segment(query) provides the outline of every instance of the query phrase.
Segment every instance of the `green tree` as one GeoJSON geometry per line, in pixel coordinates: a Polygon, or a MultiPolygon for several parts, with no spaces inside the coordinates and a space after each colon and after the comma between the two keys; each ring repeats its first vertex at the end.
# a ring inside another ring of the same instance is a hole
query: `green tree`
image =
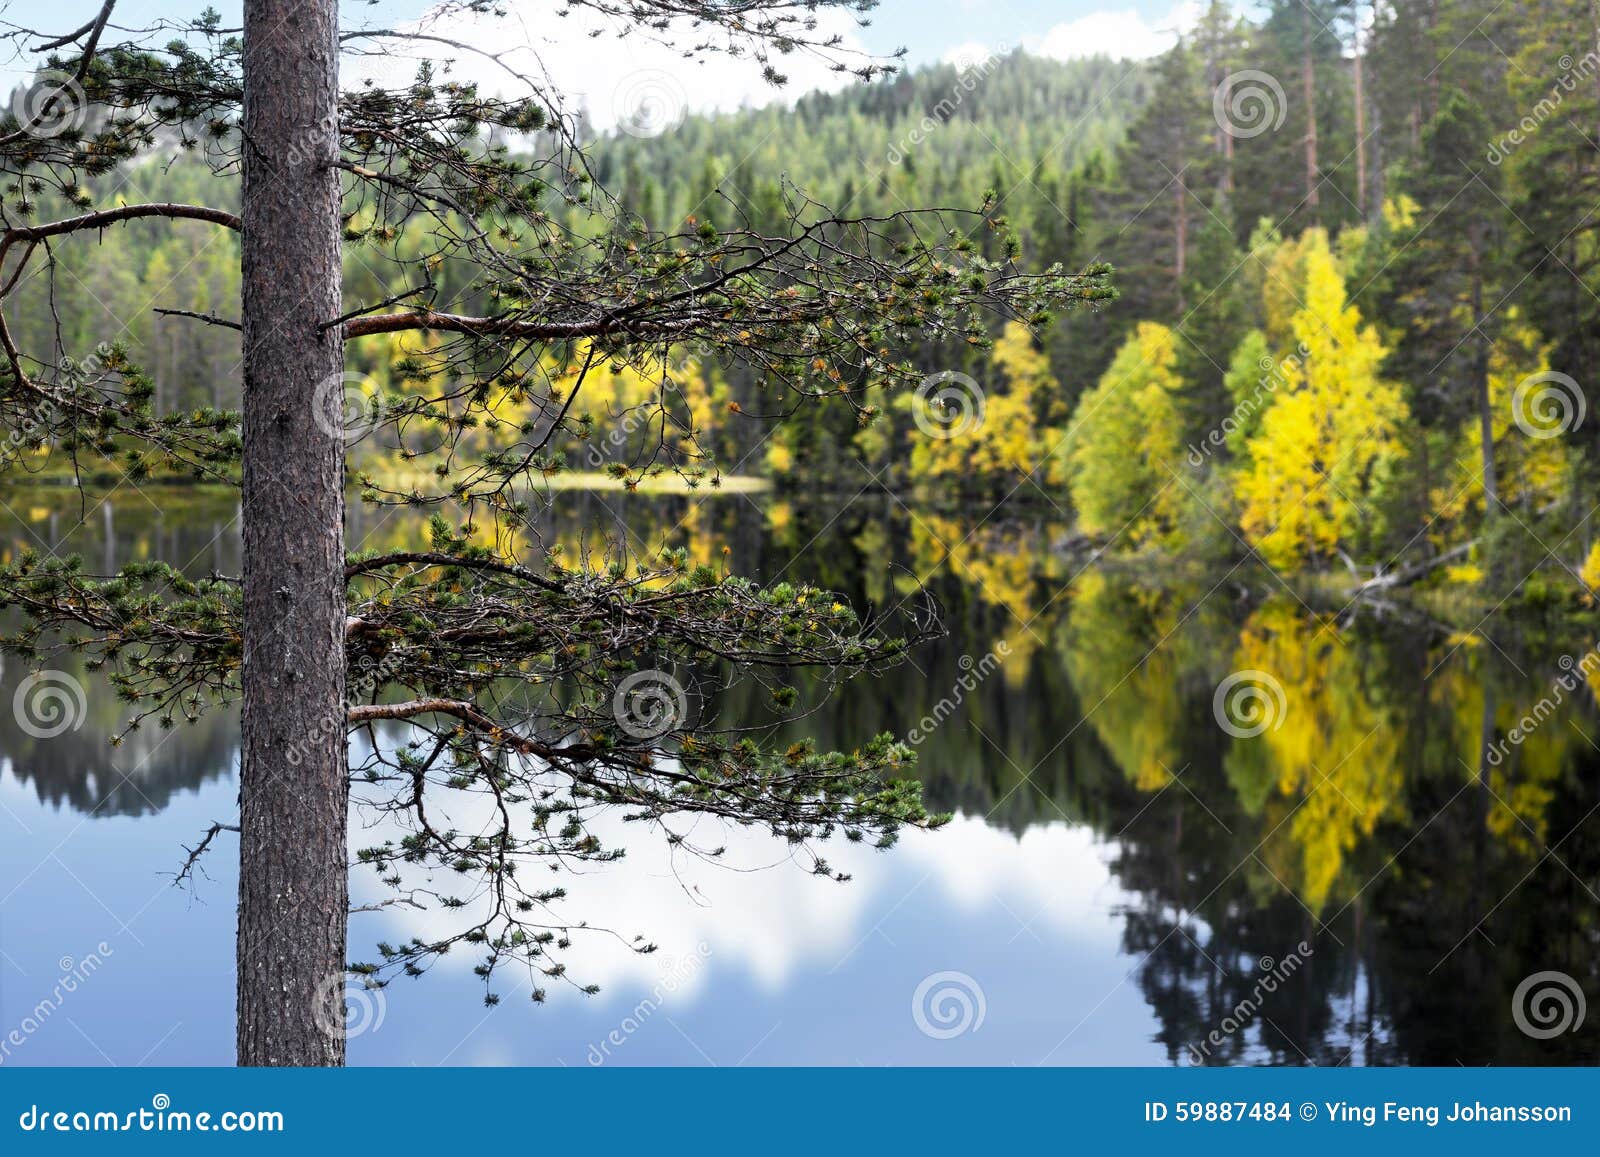
{"type": "Polygon", "coordinates": [[[1065,440],[1069,490],[1082,533],[1123,546],[1176,545],[1186,490],[1176,473],[1184,468],[1176,396],[1183,386],[1177,374],[1177,337],[1170,328],[1151,322],[1139,323],[1095,388],[1082,396],[1065,440]]]}

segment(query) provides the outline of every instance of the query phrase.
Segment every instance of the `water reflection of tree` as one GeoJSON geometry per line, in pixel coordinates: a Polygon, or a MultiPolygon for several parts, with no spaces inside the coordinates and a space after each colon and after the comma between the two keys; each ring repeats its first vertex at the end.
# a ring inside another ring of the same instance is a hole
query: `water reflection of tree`
{"type": "Polygon", "coordinates": [[[237,750],[237,717],[229,712],[212,713],[196,724],[179,724],[170,731],[148,726],[130,733],[123,743],[113,748],[105,737],[126,724],[125,711],[103,678],[68,658],[54,663],[85,687],[85,712],[81,726],[44,738],[26,732],[11,706],[20,683],[29,673],[13,660],[0,679],[0,753],[13,776],[32,787],[39,801],[97,817],[153,815],[164,809],[176,795],[233,773],[237,750]]]}
{"type": "MultiPolygon", "coordinates": [[[[237,717],[229,712],[208,713],[198,724],[180,724],[170,732],[152,725],[132,732],[115,748],[106,739],[127,724],[126,709],[100,674],[87,670],[79,656],[52,652],[41,656],[40,666],[63,671],[83,687],[85,712],[78,726],[53,736],[38,737],[24,728],[13,701],[30,670],[12,657],[0,677],[0,753],[13,776],[32,787],[40,801],[95,816],[151,815],[164,809],[175,795],[232,773],[237,747],[237,717]]],[[[86,498],[68,488],[10,490],[5,497],[12,514],[0,532],[0,555],[10,559],[27,550],[81,556],[86,572],[110,575],[127,562],[158,557],[177,561],[190,576],[238,569],[237,503],[234,497],[204,490],[155,487],[86,498]]]]}
{"type": "Polygon", "coordinates": [[[1515,661],[1501,654],[1505,639],[1440,640],[1404,627],[1335,624],[1287,595],[1244,609],[1206,584],[1154,586],[1095,569],[1076,577],[1065,600],[1035,593],[1012,553],[975,564],[937,548],[963,535],[935,525],[910,555],[960,621],[963,644],[920,657],[929,698],[954,678],[953,657],[1014,633],[1019,610],[1050,632],[1056,645],[979,689],[923,750],[923,773],[935,803],[1022,824],[1068,818],[1089,822],[1107,839],[1112,870],[1138,901],[1124,913],[1124,949],[1138,961],[1137,982],[1163,1024],[1158,1038],[1178,1061],[1247,1002],[1261,1001],[1220,1044],[1203,1049],[1202,1063],[1547,1063],[1594,1055],[1594,1026],[1550,1042],[1524,1037],[1509,1014],[1512,990],[1529,973],[1557,967],[1600,992],[1595,937],[1600,877],[1600,822],[1591,815],[1600,760],[1585,735],[1600,737],[1590,698],[1575,694],[1495,766],[1484,755],[1548,691],[1561,636],[1528,641],[1515,661]],[[1282,720],[1258,736],[1231,738],[1214,720],[1212,692],[1227,673],[1247,668],[1271,672],[1285,690],[1282,720]],[[1268,995],[1259,990],[1263,958],[1279,962],[1304,939],[1314,947],[1302,968],[1268,995]]]}
{"type": "MultiPolygon", "coordinates": [[[[818,581],[890,623],[925,589],[935,597],[949,634],[917,650],[912,667],[888,679],[857,683],[803,723],[821,747],[847,749],[881,730],[909,730],[944,697],[953,710],[917,748],[931,806],[974,814],[1014,831],[1057,821],[1091,825],[1131,902],[1123,914],[1123,942],[1170,1059],[1182,1064],[1245,1002],[1264,995],[1259,1007],[1201,1058],[1204,1063],[1544,1063],[1595,1059],[1600,1015],[1578,1033],[1540,1042],[1520,1034],[1510,1016],[1511,991],[1530,972],[1560,968],[1600,995],[1600,898],[1600,710],[1582,687],[1517,745],[1504,738],[1563,672],[1553,659],[1584,644],[1495,625],[1495,638],[1442,639],[1397,625],[1336,626],[1287,596],[1247,604],[1213,577],[1163,583],[1062,560],[1049,549],[1063,528],[1043,517],[997,521],[913,512],[884,494],[843,506],[569,494],[551,497],[542,534],[571,553],[603,551],[610,540],[688,548],[696,561],[718,566],[725,547],[744,571],[818,581]],[[1285,689],[1282,724],[1250,738],[1232,738],[1214,720],[1212,693],[1226,674],[1246,667],[1270,672],[1285,689]],[[1304,939],[1315,949],[1278,991],[1262,995],[1263,957],[1279,963],[1304,939]],[[975,662],[1004,643],[1009,652],[998,670],[954,696],[975,662]]],[[[0,750],[43,800],[101,814],[141,814],[232,767],[234,725],[220,714],[178,732],[140,731],[119,751],[101,742],[119,716],[114,700],[91,680],[88,723],[54,740],[33,740],[0,710],[0,750]]],[[[203,574],[214,552],[237,551],[230,511],[175,499],[159,514],[138,497],[78,524],[75,494],[21,505],[8,549],[25,549],[36,535],[92,559],[146,557],[158,534],[178,537],[203,574]]],[[[704,707],[758,724],[766,690],[747,682],[726,688],[704,707]]],[[[417,521],[401,515],[352,529],[352,540],[390,547],[416,538],[417,521]]],[[[26,673],[15,663],[0,680],[0,704],[26,673]]]]}
{"type": "MultiPolygon", "coordinates": [[[[1127,916],[1125,947],[1143,960],[1138,980],[1163,1022],[1161,1038],[1175,1058],[1221,1023],[1256,984],[1260,956],[1278,959],[1303,937],[1315,946],[1310,968],[1273,996],[1210,1058],[1298,1063],[1553,1061],[1593,1054],[1593,1029],[1546,1043],[1519,1033],[1510,1015],[1511,992],[1531,972],[1560,967],[1594,992],[1598,824],[1591,818],[1597,762],[1580,728],[1595,732],[1589,697],[1572,695],[1497,767],[1484,754],[1548,689],[1554,663],[1500,661],[1493,644],[1424,646],[1414,633],[1360,629],[1340,631],[1287,598],[1267,603],[1238,625],[1227,668],[1269,671],[1285,688],[1282,721],[1253,737],[1227,738],[1211,717],[1213,626],[1197,614],[1176,628],[1164,603],[1096,578],[1081,588],[1063,657],[1085,703],[1104,699],[1095,732],[1144,797],[1116,835],[1118,876],[1143,902],[1127,916]],[[1151,636],[1175,640],[1186,633],[1203,645],[1151,645],[1151,636]],[[1566,865],[1547,854],[1559,842],[1566,865]]],[[[1559,654],[1546,643],[1532,654],[1559,654]]]]}

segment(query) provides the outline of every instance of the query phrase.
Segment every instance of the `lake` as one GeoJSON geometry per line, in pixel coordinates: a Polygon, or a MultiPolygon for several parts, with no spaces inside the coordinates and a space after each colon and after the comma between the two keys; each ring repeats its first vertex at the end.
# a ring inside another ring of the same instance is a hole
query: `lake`
{"type": "MultiPolygon", "coordinates": [[[[1445,629],[1418,612],[1317,605],[1261,569],[1175,576],[1151,565],[1097,566],[1053,549],[1068,529],[1049,505],[962,517],[870,490],[841,506],[749,493],[699,499],[563,492],[549,496],[551,533],[577,550],[673,545],[766,581],[801,578],[831,587],[859,608],[894,616],[927,590],[945,631],[886,677],[860,680],[786,732],[844,750],[884,730],[913,735],[930,804],[956,817],[940,831],[908,833],[893,851],[829,847],[846,884],[809,876],[781,843],[744,829],[728,833],[726,863],[707,864],[645,839],[624,860],[563,879],[574,917],[661,946],[645,957],[597,935],[571,955],[574,980],[602,986],[594,997],[558,984],[536,1005],[531,980],[507,979],[491,1008],[464,952],[422,977],[350,995],[352,1064],[1508,1065],[1592,1062],[1600,1053],[1600,1013],[1576,1023],[1583,992],[1600,1000],[1600,678],[1592,640],[1567,625],[1490,618],[1470,631],[1445,629]]],[[[237,715],[227,709],[171,731],[143,728],[115,749],[105,741],[123,714],[103,682],[69,657],[59,663],[88,690],[76,729],[0,711],[0,1064],[231,1064],[236,841],[221,833],[190,884],[172,877],[212,821],[232,821],[236,803],[237,715]]],[[[237,503],[230,495],[156,487],[85,499],[62,488],[6,491],[0,543],[82,554],[96,573],[145,557],[188,561],[189,573],[238,573],[237,503]]],[[[425,933],[439,913],[393,907],[352,917],[351,952],[425,933]]],[[[413,543],[421,527],[411,514],[353,509],[349,546],[413,543]]],[[[714,704],[722,720],[760,722],[760,696],[736,686],[714,704]]],[[[7,660],[0,695],[15,708],[39,689],[20,662],[7,660]]],[[[358,871],[355,901],[373,903],[382,893],[358,871]]]]}

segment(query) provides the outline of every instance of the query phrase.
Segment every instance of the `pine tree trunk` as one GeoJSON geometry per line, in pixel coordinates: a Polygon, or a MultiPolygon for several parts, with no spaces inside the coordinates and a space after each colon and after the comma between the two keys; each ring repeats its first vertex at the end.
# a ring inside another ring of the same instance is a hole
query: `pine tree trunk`
{"type": "Polygon", "coordinates": [[[1176,181],[1175,268],[1174,274],[1177,315],[1181,321],[1186,314],[1185,285],[1187,270],[1188,222],[1187,187],[1180,169],[1180,175],[1176,181]]]}
{"type": "Polygon", "coordinates": [[[1364,78],[1364,65],[1361,40],[1360,10],[1358,4],[1354,9],[1354,59],[1353,64],[1357,173],[1357,187],[1356,206],[1363,223],[1368,219],[1367,180],[1368,163],[1367,158],[1366,105],[1364,78]]]}
{"type": "Polygon", "coordinates": [[[243,569],[244,641],[236,1055],[241,1065],[341,1065],[347,908],[342,443],[312,417],[316,389],[342,370],[342,341],[319,327],[340,313],[340,234],[337,153],[337,0],[245,0],[242,320],[244,357],[243,569]]]}
{"type": "Polygon", "coordinates": [[[1305,207],[1313,224],[1319,223],[1320,189],[1318,152],[1318,131],[1316,105],[1316,83],[1311,23],[1309,9],[1302,11],[1303,43],[1302,76],[1304,101],[1306,110],[1306,128],[1304,140],[1305,180],[1305,207]]]}
{"type": "Polygon", "coordinates": [[[1473,328],[1476,338],[1473,359],[1473,386],[1480,424],[1481,466],[1486,504],[1485,515],[1489,519],[1498,514],[1499,496],[1494,456],[1493,411],[1489,388],[1490,339],[1484,329],[1483,281],[1479,266],[1482,255],[1475,244],[1471,256],[1471,307],[1473,328]]]}

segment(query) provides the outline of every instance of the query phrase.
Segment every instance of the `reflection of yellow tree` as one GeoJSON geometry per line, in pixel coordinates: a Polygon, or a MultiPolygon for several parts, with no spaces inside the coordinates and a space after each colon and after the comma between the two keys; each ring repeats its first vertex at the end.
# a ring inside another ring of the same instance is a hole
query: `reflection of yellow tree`
{"type": "MultiPolygon", "coordinates": [[[[1405,731],[1402,713],[1385,699],[1370,669],[1370,655],[1341,640],[1327,625],[1286,602],[1272,602],[1257,611],[1242,630],[1236,660],[1237,669],[1266,672],[1283,687],[1283,706],[1262,734],[1234,739],[1228,758],[1228,775],[1238,786],[1263,775],[1270,786],[1260,806],[1265,840],[1257,855],[1278,882],[1291,888],[1315,912],[1334,894],[1348,856],[1379,822],[1403,812],[1404,771],[1400,756],[1405,731]]],[[[1270,879],[1260,882],[1265,891],[1279,886],[1270,879]]]]}
{"type": "Polygon", "coordinates": [[[918,581],[925,582],[936,573],[947,572],[972,591],[978,601],[1007,611],[1005,633],[991,643],[991,651],[1003,641],[1010,647],[1005,668],[1008,680],[1019,680],[1025,676],[1030,655],[1050,631],[1046,599],[1051,580],[1060,578],[1061,562],[1045,547],[1051,533],[1009,524],[965,524],[956,518],[922,512],[911,517],[910,538],[912,564],[918,581]]]}
{"type": "Polygon", "coordinates": [[[1094,569],[1081,576],[1073,586],[1063,659],[1089,724],[1125,775],[1141,790],[1154,791],[1166,786],[1183,765],[1181,735],[1184,707],[1179,683],[1181,648],[1168,644],[1177,625],[1172,599],[1160,591],[1108,580],[1104,573],[1094,569]]]}

